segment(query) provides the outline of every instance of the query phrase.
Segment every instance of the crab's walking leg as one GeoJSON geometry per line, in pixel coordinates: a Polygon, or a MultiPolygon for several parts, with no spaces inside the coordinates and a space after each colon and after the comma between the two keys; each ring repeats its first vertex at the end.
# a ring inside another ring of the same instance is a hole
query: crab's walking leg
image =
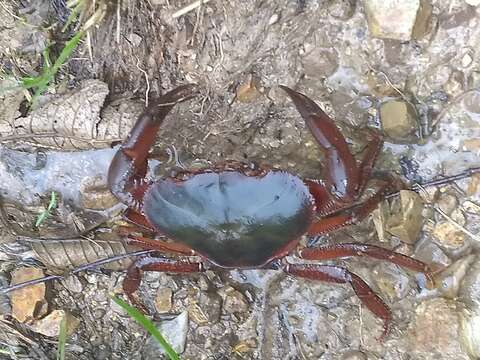
{"type": "Polygon", "coordinates": [[[146,313],[146,309],[144,305],[134,297],[134,293],[138,290],[141,280],[142,271],[151,271],[175,273],[190,273],[203,272],[204,270],[201,263],[171,260],[171,259],[151,257],[145,257],[136,261],[128,268],[126,277],[123,282],[123,289],[130,302],[142,310],[146,313]]]}
{"type": "Polygon", "coordinates": [[[331,232],[350,225],[357,223],[367,217],[385,197],[390,188],[390,185],[386,185],[377,190],[379,191],[358,207],[350,210],[348,213],[329,216],[313,222],[308,230],[308,235],[319,235],[331,232]]]}
{"type": "Polygon", "coordinates": [[[194,93],[195,85],[182,85],[151,102],[139,118],[123,144],[114,157],[110,166],[108,176],[108,184],[113,194],[121,201],[130,206],[134,206],[143,199],[143,195],[148,186],[143,182],[147,171],[147,165],[148,153],[155,141],[159,129],[164,119],[176,103],[183,101],[191,97],[194,93]]]}
{"type": "Polygon", "coordinates": [[[387,249],[372,245],[353,243],[343,243],[302,249],[299,253],[299,256],[304,259],[313,260],[324,260],[337,258],[358,256],[359,257],[368,257],[387,261],[412,270],[424,273],[430,281],[432,278],[432,271],[426,264],[410,257],[387,249]]]}
{"type": "Polygon", "coordinates": [[[128,243],[142,248],[146,250],[156,250],[164,252],[168,252],[176,254],[191,256],[195,255],[194,250],[182,244],[178,243],[172,243],[160,240],[155,240],[144,237],[138,236],[128,235],[128,243]]]}
{"type": "Polygon", "coordinates": [[[376,295],[366,282],[362,280],[359,276],[342,267],[323,265],[299,264],[287,264],[284,268],[285,272],[292,275],[310,279],[336,283],[348,283],[350,284],[361,301],[369,310],[384,321],[384,331],[381,337],[382,338],[387,334],[391,318],[391,313],[389,308],[380,297],[376,295]]]}

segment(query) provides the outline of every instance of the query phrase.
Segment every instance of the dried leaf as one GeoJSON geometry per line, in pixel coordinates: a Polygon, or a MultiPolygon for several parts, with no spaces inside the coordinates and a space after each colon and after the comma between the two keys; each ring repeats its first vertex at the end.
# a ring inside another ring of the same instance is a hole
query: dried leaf
{"type": "Polygon", "coordinates": [[[77,88],[55,98],[43,106],[32,111],[28,116],[14,119],[0,119],[0,142],[18,148],[19,144],[50,148],[60,150],[82,150],[108,147],[113,143],[124,139],[133,125],[140,111],[139,106],[126,106],[118,110],[114,107],[100,114],[106,97],[109,93],[108,86],[99,80],[86,80],[77,88]],[[125,114],[119,113],[123,110],[125,114]]]}

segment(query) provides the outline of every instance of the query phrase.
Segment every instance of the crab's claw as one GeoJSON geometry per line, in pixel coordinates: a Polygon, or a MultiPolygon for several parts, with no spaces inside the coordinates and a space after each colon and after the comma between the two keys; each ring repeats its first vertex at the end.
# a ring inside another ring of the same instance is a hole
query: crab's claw
{"type": "Polygon", "coordinates": [[[155,142],[158,131],[163,121],[167,115],[177,103],[190,99],[197,94],[198,90],[197,86],[193,84],[189,84],[180,86],[152,101],[140,116],[124,142],[114,157],[110,166],[108,174],[108,185],[114,195],[121,201],[129,206],[137,207],[138,203],[143,200],[143,195],[148,187],[145,177],[147,170],[147,163],[148,153],[155,142]]]}

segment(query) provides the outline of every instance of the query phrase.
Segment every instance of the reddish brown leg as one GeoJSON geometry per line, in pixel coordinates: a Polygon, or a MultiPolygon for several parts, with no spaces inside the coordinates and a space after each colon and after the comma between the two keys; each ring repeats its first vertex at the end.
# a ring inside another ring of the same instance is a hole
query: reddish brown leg
{"type": "Polygon", "coordinates": [[[355,256],[364,257],[369,257],[382,260],[386,260],[390,262],[409,269],[424,273],[432,281],[432,272],[428,265],[422,262],[405,255],[386,249],[377,246],[364,244],[352,243],[344,243],[342,244],[328,245],[303,249],[299,252],[299,256],[304,259],[313,260],[324,260],[345,257],[351,257],[355,256]]]}
{"type": "Polygon", "coordinates": [[[359,186],[361,173],[344,137],[340,130],[332,119],[313,101],[306,96],[280,84],[280,88],[284,90],[289,96],[325,155],[325,186],[328,192],[332,193],[341,203],[350,203],[355,200],[359,186]]]}
{"type": "Polygon", "coordinates": [[[131,208],[129,208],[124,212],[123,216],[126,220],[135,225],[151,232],[158,233],[158,232],[141,213],[136,211],[131,208]]]}
{"type": "Polygon", "coordinates": [[[176,254],[191,256],[195,254],[194,250],[182,244],[178,243],[172,243],[160,240],[156,240],[138,236],[129,235],[128,240],[129,244],[135,245],[142,248],[146,250],[157,250],[163,252],[168,252],[176,254]]]}
{"type": "Polygon", "coordinates": [[[341,267],[324,265],[296,264],[289,264],[285,266],[284,271],[289,274],[313,280],[317,280],[336,283],[348,283],[350,284],[361,301],[369,310],[384,321],[384,330],[381,339],[384,338],[388,331],[391,318],[391,313],[389,308],[380,297],[376,295],[366,282],[362,280],[359,276],[341,267]]]}
{"type": "Polygon", "coordinates": [[[167,115],[177,103],[192,97],[195,92],[195,85],[183,85],[163,95],[157,99],[151,102],[139,118],[119,150],[115,155],[111,163],[108,174],[108,181],[109,187],[114,195],[121,201],[130,207],[139,208],[139,203],[143,200],[143,196],[149,185],[145,178],[147,168],[148,152],[155,142],[158,131],[163,121],[167,115]]]}
{"type": "Polygon", "coordinates": [[[133,294],[138,290],[141,280],[142,271],[151,271],[177,273],[192,273],[205,271],[201,263],[191,263],[183,261],[177,261],[164,258],[145,257],[136,261],[128,268],[126,277],[123,282],[123,289],[130,302],[141,310],[146,313],[148,312],[146,308],[133,294]]]}
{"type": "Polygon", "coordinates": [[[324,217],[336,212],[346,205],[337,200],[325,187],[320,181],[307,179],[303,181],[308,187],[311,194],[315,198],[316,211],[320,216],[324,217]]]}
{"type": "Polygon", "coordinates": [[[358,207],[351,210],[346,214],[341,214],[323,218],[315,222],[313,222],[308,230],[308,235],[319,235],[331,232],[350,225],[357,223],[367,217],[377,206],[384,198],[389,187],[390,186],[385,186],[380,188],[377,193],[368,199],[358,207]]]}

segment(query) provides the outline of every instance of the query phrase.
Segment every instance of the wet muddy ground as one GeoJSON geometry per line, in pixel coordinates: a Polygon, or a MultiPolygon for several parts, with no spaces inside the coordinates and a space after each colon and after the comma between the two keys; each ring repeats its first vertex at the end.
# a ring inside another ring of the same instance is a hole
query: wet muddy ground
{"type": "MultiPolygon", "coordinates": [[[[225,1],[213,0],[177,17],[190,1],[151,0],[147,1],[97,2],[104,15],[56,77],[56,82],[33,109],[28,109],[24,90],[12,86],[20,77],[40,71],[43,51],[50,42],[53,57],[70,35],[60,32],[69,14],[62,1],[24,1],[0,0],[0,48],[2,71],[0,102],[0,287],[8,284],[20,268],[33,267],[57,274],[76,266],[128,250],[117,232],[123,210],[106,187],[106,173],[113,154],[148,101],[178,85],[193,82],[200,84],[201,95],[178,105],[164,123],[154,154],[151,172],[160,176],[178,167],[199,168],[227,159],[270,164],[306,177],[322,177],[322,155],[291,102],[276,86],[282,83],[308,95],[332,116],[347,138],[354,153],[360,155],[368,140],[364,129],[371,126],[384,132],[386,143],[376,165],[377,171],[392,172],[407,182],[423,182],[456,174],[480,165],[480,4],[476,0],[372,1],[341,0],[273,1],[225,1]],[[57,193],[56,206],[39,227],[34,224],[51,201],[51,192],[57,193]],[[392,3],[394,13],[383,5],[392,3]]],[[[435,287],[427,287],[423,276],[388,263],[363,259],[345,259],[334,261],[361,276],[392,307],[393,319],[390,333],[381,342],[382,322],[365,308],[350,287],[292,278],[276,271],[250,270],[213,272],[191,275],[145,274],[140,294],[158,326],[185,359],[480,359],[480,265],[479,258],[480,176],[474,175],[461,180],[409,194],[383,203],[368,220],[320,238],[302,240],[302,245],[347,242],[373,243],[420,259],[438,270],[435,287]]],[[[110,299],[112,294],[121,294],[127,260],[104,269],[82,273],[33,291],[41,299],[28,314],[24,299],[0,295],[0,359],[55,359],[56,353],[55,310],[68,313],[72,330],[66,349],[66,359],[161,359],[156,343],[110,299]]]]}

